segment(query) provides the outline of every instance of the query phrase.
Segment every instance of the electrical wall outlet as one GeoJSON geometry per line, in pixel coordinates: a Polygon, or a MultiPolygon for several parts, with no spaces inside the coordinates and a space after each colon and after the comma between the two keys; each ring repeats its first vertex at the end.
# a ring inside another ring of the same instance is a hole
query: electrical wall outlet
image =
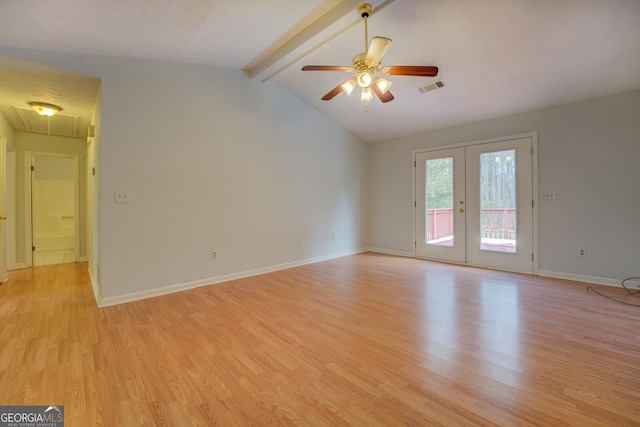
{"type": "Polygon", "coordinates": [[[581,257],[585,257],[587,254],[586,249],[582,248],[578,249],[578,256],[581,257]]]}
{"type": "Polygon", "coordinates": [[[545,192],[541,193],[541,199],[544,200],[555,200],[556,198],[556,193],[554,192],[545,192]]]}
{"type": "Polygon", "coordinates": [[[210,254],[211,258],[211,260],[215,260],[217,257],[217,251],[212,250],[210,254]]]}
{"type": "Polygon", "coordinates": [[[114,202],[117,203],[129,203],[130,201],[130,194],[128,190],[115,190],[114,193],[114,202]]]}

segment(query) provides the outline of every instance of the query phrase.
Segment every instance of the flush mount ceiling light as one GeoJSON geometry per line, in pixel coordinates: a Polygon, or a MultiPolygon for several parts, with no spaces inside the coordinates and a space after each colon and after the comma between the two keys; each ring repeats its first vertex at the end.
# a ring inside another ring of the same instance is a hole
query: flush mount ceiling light
{"type": "Polygon", "coordinates": [[[363,19],[364,25],[364,31],[365,51],[353,57],[351,66],[305,65],[301,71],[327,71],[350,72],[355,73],[355,77],[350,77],[323,96],[322,100],[329,101],[342,92],[350,95],[357,85],[361,88],[361,101],[368,101],[373,100],[373,93],[384,103],[391,101],[395,98],[389,90],[392,82],[375,74],[379,73],[385,75],[401,76],[434,77],[438,74],[438,67],[432,66],[382,66],[382,58],[391,44],[391,40],[384,37],[373,37],[369,45],[367,19],[372,14],[372,7],[368,4],[363,4],[358,8],[358,12],[363,19]]]}
{"type": "Polygon", "coordinates": [[[50,117],[55,115],[59,113],[62,109],[62,108],[56,105],[42,102],[29,102],[29,105],[40,115],[50,117]]]}

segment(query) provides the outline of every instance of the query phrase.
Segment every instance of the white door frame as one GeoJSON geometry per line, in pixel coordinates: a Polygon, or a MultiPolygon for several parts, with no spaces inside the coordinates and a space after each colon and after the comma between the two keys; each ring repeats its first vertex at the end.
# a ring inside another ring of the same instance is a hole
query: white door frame
{"type": "Polygon", "coordinates": [[[7,242],[7,270],[14,270],[17,268],[16,257],[16,207],[16,152],[14,147],[9,143],[7,145],[7,160],[6,169],[7,167],[6,194],[7,198],[6,202],[7,218],[6,222],[7,242]]]}
{"type": "MultiPolygon", "coordinates": [[[[537,142],[537,132],[526,133],[488,139],[472,141],[448,145],[418,149],[413,151],[413,186],[414,204],[413,227],[414,248],[413,253],[413,257],[419,257],[416,252],[417,240],[417,219],[416,210],[418,205],[416,198],[416,167],[418,154],[426,152],[472,146],[527,138],[531,138],[532,154],[532,200],[533,204],[532,215],[532,250],[533,254],[532,269],[533,274],[538,274],[538,171],[537,142]]],[[[492,268],[487,266],[464,263],[464,265],[492,268]]]]}
{"type": "Polygon", "coordinates": [[[7,214],[7,141],[6,137],[1,137],[0,140],[0,215],[2,216],[0,219],[0,283],[4,283],[8,280],[7,269],[7,262],[8,258],[7,253],[7,225],[6,227],[7,214]]]}
{"type": "Polygon", "coordinates": [[[70,158],[74,160],[74,196],[75,204],[74,208],[75,260],[78,261],[80,256],[80,229],[79,206],[80,202],[79,193],[79,177],[78,173],[79,167],[79,156],[74,154],[43,152],[25,151],[25,172],[24,174],[25,180],[25,253],[26,267],[33,267],[33,253],[32,249],[33,243],[32,228],[33,230],[32,215],[32,173],[31,169],[35,157],[40,156],[70,158]]]}

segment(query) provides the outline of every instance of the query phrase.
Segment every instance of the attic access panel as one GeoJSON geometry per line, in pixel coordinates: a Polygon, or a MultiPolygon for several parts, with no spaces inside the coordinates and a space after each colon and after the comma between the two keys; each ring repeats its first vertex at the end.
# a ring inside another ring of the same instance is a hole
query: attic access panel
{"type": "Polygon", "coordinates": [[[79,133],[79,126],[80,118],[76,116],[59,113],[52,117],[41,116],[33,110],[29,108],[25,108],[16,106],[15,109],[23,123],[26,131],[59,136],[72,137],[82,137],[79,133]]]}

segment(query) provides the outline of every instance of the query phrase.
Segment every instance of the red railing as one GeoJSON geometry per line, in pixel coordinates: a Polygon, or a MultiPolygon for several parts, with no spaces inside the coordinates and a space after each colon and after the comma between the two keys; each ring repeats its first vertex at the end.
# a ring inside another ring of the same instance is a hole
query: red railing
{"type": "Polygon", "coordinates": [[[512,240],[515,240],[516,236],[516,209],[481,209],[481,227],[482,233],[481,237],[512,240]]]}
{"type": "Polygon", "coordinates": [[[427,240],[430,241],[453,235],[453,209],[426,209],[426,230],[427,240]]]}
{"type": "MultiPolygon", "coordinates": [[[[481,210],[481,227],[482,233],[481,237],[487,238],[506,239],[513,240],[516,236],[516,209],[499,209],[492,208],[481,210]]],[[[426,222],[427,240],[430,241],[447,237],[453,235],[453,209],[426,209],[426,222]]]]}

